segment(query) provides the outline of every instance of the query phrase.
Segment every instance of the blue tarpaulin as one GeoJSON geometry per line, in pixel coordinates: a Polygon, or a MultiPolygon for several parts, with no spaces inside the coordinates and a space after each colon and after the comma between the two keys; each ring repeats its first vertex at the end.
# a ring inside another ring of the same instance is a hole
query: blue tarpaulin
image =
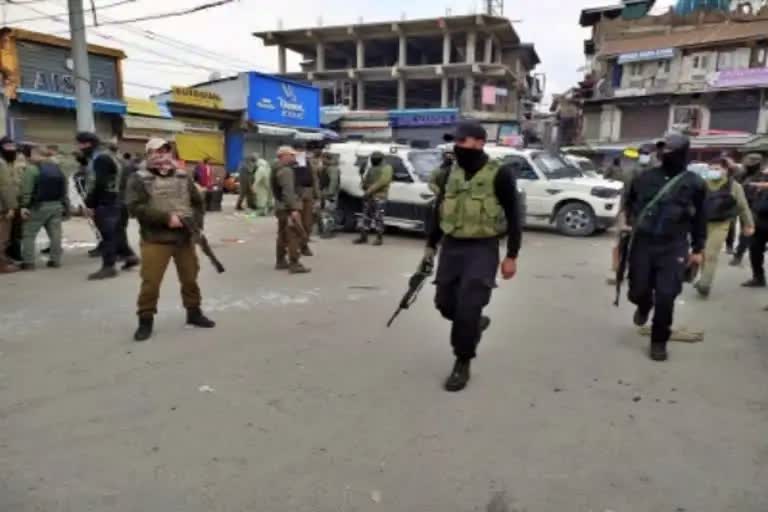
{"type": "Polygon", "coordinates": [[[698,10],[729,10],[730,4],[730,0],[678,0],[676,6],[675,10],[677,14],[685,15],[698,10]]]}
{"type": "MultiPolygon", "coordinates": [[[[76,101],[74,97],[61,94],[28,89],[22,88],[18,88],[16,100],[20,102],[74,110],[76,107],[76,101]]],[[[93,101],[93,108],[95,112],[115,114],[125,114],[127,110],[126,104],[118,100],[100,100],[98,99],[93,101]]]]}

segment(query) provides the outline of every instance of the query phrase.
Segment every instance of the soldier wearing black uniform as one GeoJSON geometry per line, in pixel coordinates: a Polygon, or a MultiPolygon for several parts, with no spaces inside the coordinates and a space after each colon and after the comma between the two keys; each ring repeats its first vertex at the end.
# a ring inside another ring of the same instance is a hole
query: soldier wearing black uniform
{"type": "Polygon", "coordinates": [[[705,206],[707,191],[705,182],[697,175],[687,171],[690,142],[684,135],[673,134],[666,137],[661,166],[647,171],[636,178],[631,184],[626,196],[627,225],[633,229],[633,239],[629,262],[629,300],[638,307],[633,320],[640,327],[647,323],[651,310],[655,310],[652,327],[650,356],[653,361],[667,361],[667,344],[671,334],[675,300],[681,292],[687,267],[702,265],[707,233],[707,220],[705,206]]]}
{"type": "Polygon", "coordinates": [[[438,185],[438,201],[434,210],[425,256],[425,263],[431,264],[438,246],[442,242],[436,279],[436,307],[446,319],[452,322],[451,341],[456,359],[454,367],[445,384],[446,391],[456,392],[465,388],[470,378],[470,365],[483,332],[490,326],[490,319],[482,315],[483,308],[489,303],[499,267],[499,239],[507,237],[505,256],[500,268],[504,280],[512,279],[517,271],[517,258],[521,242],[521,226],[516,181],[511,169],[491,160],[484,151],[487,135],[482,125],[465,121],[457,127],[454,139],[455,162],[438,185]]]}

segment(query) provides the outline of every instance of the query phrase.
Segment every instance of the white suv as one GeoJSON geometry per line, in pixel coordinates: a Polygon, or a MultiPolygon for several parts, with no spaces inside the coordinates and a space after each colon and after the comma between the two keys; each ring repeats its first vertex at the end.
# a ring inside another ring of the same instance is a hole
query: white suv
{"type": "Polygon", "coordinates": [[[562,155],[544,150],[518,150],[506,147],[490,145],[485,148],[489,155],[503,163],[511,166],[517,179],[518,187],[525,192],[527,212],[526,225],[554,225],[562,234],[570,236],[587,236],[615,225],[618,217],[623,189],[622,183],[593,177],[588,177],[579,169],[567,161],[562,155]]]}

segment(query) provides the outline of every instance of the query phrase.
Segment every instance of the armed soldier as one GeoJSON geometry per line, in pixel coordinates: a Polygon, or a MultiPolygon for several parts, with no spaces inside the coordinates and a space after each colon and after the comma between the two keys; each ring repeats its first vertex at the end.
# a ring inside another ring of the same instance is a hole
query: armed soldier
{"type": "Polygon", "coordinates": [[[17,272],[18,268],[12,264],[6,253],[10,241],[13,222],[18,204],[16,187],[13,182],[12,166],[16,158],[17,149],[14,141],[8,137],[3,137],[0,141],[0,274],[17,272]]]}
{"type": "Polygon", "coordinates": [[[257,169],[259,156],[255,152],[243,160],[240,165],[238,171],[239,195],[236,205],[236,210],[243,211],[243,202],[245,202],[248,209],[255,210],[256,208],[255,195],[253,190],[254,176],[257,169]]]}
{"type": "Polygon", "coordinates": [[[451,341],[456,359],[454,367],[445,384],[446,391],[456,392],[465,388],[470,378],[470,365],[483,332],[490,326],[490,319],[481,314],[489,302],[499,266],[499,239],[507,236],[506,256],[500,266],[502,277],[506,280],[512,279],[517,271],[517,259],[521,241],[521,222],[516,181],[511,169],[492,161],[484,151],[487,133],[479,123],[462,122],[457,127],[454,137],[455,164],[441,182],[422,267],[430,268],[438,246],[442,242],[436,279],[436,307],[446,319],[452,322],[451,341]]]}
{"type": "Polygon", "coordinates": [[[359,238],[354,241],[355,244],[364,244],[368,242],[368,236],[370,232],[376,232],[376,239],[372,245],[379,246],[383,245],[383,235],[385,230],[384,219],[389,190],[393,177],[393,170],[391,166],[385,163],[383,153],[376,151],[371,156],[370,161],[371,165],[366,171],[362,179],[362,186],[364,194],[363,213],[359,238]]]}
{"type": "Polygon", "coordinates": [[[271,177],[273,192],[276,203],[275,207],[278,224],[276,248],[276,270],[288,270],[293,274],[300,274],[309,273],[310,269],[305,267],[300,263],[301,247],[306,237],[302,222],[302,202],[300,194],[302,187],[296,180],[296,173],[299,168],[296,164],[296,151],[287,145],[278,149],[276,162],[271,177]]]}
{"type": "Polygon", "coordinates": [[[201,328],[213,328],[216,324],[206,317],[201,310],[202,299],[197,280],[199,271],[199,265],[192,232],[183,225],[190,220],[201,227],[205,210],[205,202],[192,177],[184,170],[176,168],[170,144],[166,140],[156,138],[149,141],[146,146],[147,155],[146,166],[138,171],[129,180],[127,197],[129,210],[139,221],[142,241],[141,248],[141,288],[138,300],[138,312],[139,326],[133,338],[139,342],[147,340],[152,334],[162,280],[170,260],[174,260],[181,285],[181,294],[183,305],[187,312],[187,324],[201,328]]]}

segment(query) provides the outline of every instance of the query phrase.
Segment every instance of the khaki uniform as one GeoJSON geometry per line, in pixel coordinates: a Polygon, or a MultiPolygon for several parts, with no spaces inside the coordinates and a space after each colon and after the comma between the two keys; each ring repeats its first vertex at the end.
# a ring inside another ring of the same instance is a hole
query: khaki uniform
{"type": "Polygon", "coordinates": [[[12,220],[7,218],[8,213],[17,209],[18,205],[17,190],[13,182],[13,177],[10,165],[0,158],[0,272],[8,266],[9,262],[6,256],[6,250],[10,240],[12,225],[12,220]]]}
{"type": "Polygon", "coordinates": [[[244,200],[249,209],[256,209],[255,196],[253,190],[254,175],[259,157],[257,154],[253,154],[242,162],[238,170],[239,184],[239,196],[237,202],[236,209],[241,211],[244,200]]]}
{"type": "Polygon", "coordinates": [[[308,164],[312,179],[312,186],[303,189],[301,193],[302,206],[301,209],[302,222],[305,234],[305,238],[303,244],[303,248],[307,247],[314,225],[314,206],[316,201],[321,198],[321,193],[319,183],[319,175],[323,168],[323,163],[321,158],[312,158],[308,160],[308,164]]]}
{"type": "Polygon", "coordinates": [[[295,222],[291,217],[291,213],[302,209],[302,200],[297,193],[293,167],[276,163],[273,169],[272,183],[275,200],[275,208],[278,221],[278,228],[276,246],[276,260],[278,264],[286,263],[286,255],[290,264],[295,264],[299,263],[301,246],[304,242],[306,235],[302,225],[295,222]]]}
{"type": "Polygon", "coordinates": [[[204,200],[190,175],[184,170],[176,169],[164,176],[155,171],[142,168],[133,175],[128,182],[127,203],[130,212],[139,221],[141,236],[141,276],[142,282],[138,300],[138,316],[145,317],[156,314],[161,283],[170,260],[174,260],[181,285],[181,296],[184,307],[188,310],[199,309],[202,301],[200,290],[197,281],[199,266],[195,245],[189,232],[184,229],[172,229],[167,226],[172,213],[191,220],[201,226],[204,213],[204,200]]]}

